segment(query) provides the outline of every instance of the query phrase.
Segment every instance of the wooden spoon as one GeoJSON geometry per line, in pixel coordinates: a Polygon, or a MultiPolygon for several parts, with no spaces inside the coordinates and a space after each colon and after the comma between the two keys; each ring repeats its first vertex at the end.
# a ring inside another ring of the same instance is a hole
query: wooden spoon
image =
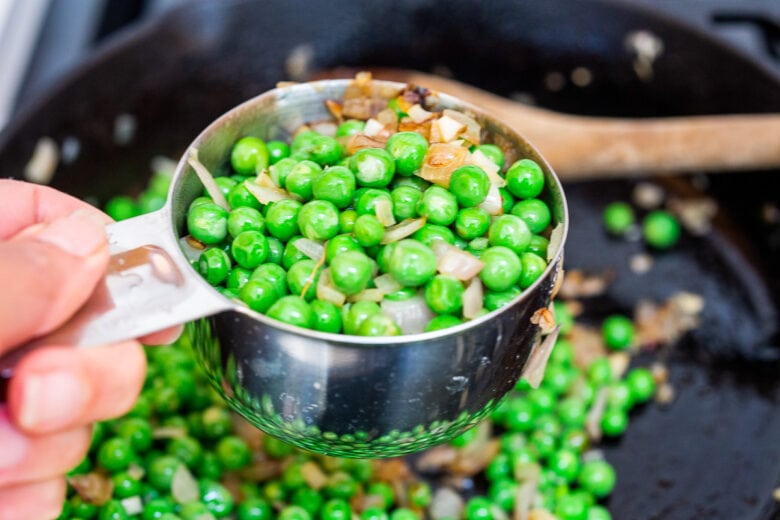
{"type": "MultiPolygon", "coordinates": [[[[450,94],[470,102],[495,115],[527,137],[549,161],[559,175],[567,179],[584,179],[649,174],[671,174],[694,171],[708,172],[776,168],[780,167],[780,114],[726,115],[630,119],[568,115],[525,105],[454,80],[410,70],[396,69],[371,69],[374,78],[405,82],[450,94]]],[[[319,73],[318,77],[352,77],[357,70],[344,68],[319,73]]]]}

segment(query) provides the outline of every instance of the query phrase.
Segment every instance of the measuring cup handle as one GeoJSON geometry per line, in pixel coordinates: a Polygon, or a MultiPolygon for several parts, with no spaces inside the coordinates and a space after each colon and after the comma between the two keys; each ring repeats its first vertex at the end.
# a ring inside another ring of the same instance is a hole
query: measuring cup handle
{"type": "Polygon", "coordinates": [[[108,225],[106,230],[111,256],[104,280],[99,284],[83,307],[62,326],[48,335],[16,348],[0,358],[0,402],[5,402],[5,385],[12,375],[15,366],[24,354],[45,345],[70,346],[89,348],[138,337],[231,308],[230,302],[194,273],[181,253],[171,228],[170,218],[167,207],[159,211],[108,225]]]}

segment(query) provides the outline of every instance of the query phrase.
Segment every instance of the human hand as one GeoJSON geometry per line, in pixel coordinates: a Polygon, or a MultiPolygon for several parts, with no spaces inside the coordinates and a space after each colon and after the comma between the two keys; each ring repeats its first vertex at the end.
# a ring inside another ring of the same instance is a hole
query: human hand
{"type": "MultiPolygon", "coordinates": [[[[80,350],[61,345],[47,346],[29,353],[20,361],[8,386],[6,405],[0,402],[0,520],[54,518],[59,514],[65,495],[64,474],[82,460],[89,447],[93,422],[121,415],[131,408],[143,384],[145,369],[145,356],[138,341],[127,341],[100,348],[80,350]]],[[[98,210],[79,200],[46,187],[15,181],[0,179],[0,299],[0,355],[34,338],[47,334],[63,323],[84,304],[105,272],[109,257],[104,227],[111,220],[98,210]]],[[[151,344],[166,343],[176,338],[181,329],[177,328],[145,337],[143,342],[151,344]]]]}

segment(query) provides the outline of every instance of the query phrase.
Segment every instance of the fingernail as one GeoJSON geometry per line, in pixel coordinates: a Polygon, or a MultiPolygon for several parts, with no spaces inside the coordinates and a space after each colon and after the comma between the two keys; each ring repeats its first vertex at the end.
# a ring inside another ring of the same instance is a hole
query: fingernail
{"type": "Polygon", "coordinates": [[[21,403],[19,416],[17,420],[22,428],[33,431],[52,430],[69,425],[73,417],[79,415],[85,406],[88,395],[84,384],[76,375],[70,372],[56,372],[26,374],[21,384],[21,403]]]}
{"type": "Polygon", "coordinates": [[[0,469],[5,469],[17,466],[25,457],[28,445],[26,437],[17,430],[11,423],[8,415],[7,408],[4,406],[0,408],[0,447],[0,469]]]}
{"type": "Polygon", "coordinates": [[[89,256],[106,242],[105,224],[101,220],[99,215],[87,209],[79,209],[65,217],[52,221],[41,228],[35,235],[36,239],[53,245],[66,252],[73,255],[83,257],[89,256]]]}

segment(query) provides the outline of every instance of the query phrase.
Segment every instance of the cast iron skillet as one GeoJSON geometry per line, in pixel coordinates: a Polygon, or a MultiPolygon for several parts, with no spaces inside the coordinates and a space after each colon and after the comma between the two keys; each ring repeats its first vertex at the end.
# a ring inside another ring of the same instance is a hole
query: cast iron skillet
{"type": "MultiPolygon", "coordinates": [[[[201,128],[223,111],[289,77],[284,64],[293,48],[312,48],[311,70],[341,66],[393,66],[430,70],[444,65],[458,78],[505,95],[523,91],[548,108],[581,113],[634,116],[780,111],[780,79],[745,57],[676,22],[614,1],[534,0],[468,1],[407,0],[387,2],[303,2],[272,0],[259,4],[243,1],[199,2],[122,33],[11,123],[0,137],[0,176],[18,178],[39,137],[46,135],[61,143],[70,136],[79,140],[80,152],[75,161],[60,165],[53,186],[99,202],[116,193],[138,190],[147,176],[149,159],[158,153],[176,157],[201,128]],[[623,41],[628,32],[646,29],[664,40],[665,52],[654,65],[654,80],[645,83],[636,77],[623,41]],[[554,70],[567,75],[577,66],[588,66],[595,80],[586,88],[566,85],[560,92],[545,90],[543,76],[554,70]],[[132,114],[138,123],[135,139],[121,147],[112,138],[117,115],[132,114]]],[[[628,271],[626,257],[642,245],[605,238],[598,220],[607,201],[628,198],[633,181],[568,183],[573,228],[567,250],[567,268],[616,269],[619,277],[607,294],[588,303],[588,318],[595,322],[610,312],[629,312],[639,297],[662,299],[681,289],[701,293],[707,300],[702,327],[684,339],[671,353],[668,366],[679,397],[666,409],[652,404],[635,413],[625,437],[606,447],[606,457],[618,466],[619,483],[608,504],[616,519],[696,518],[769,519],[780,514],[770,495],[780,476],[780,427],[777,299],[780,289],[780,228],[761,219],[763,206],[778,202],[771,171],[673,179],[664,186],[675,193],[690,193],[705,180],[707,194],[718,199],[721,210],[715,231],[702,238],[687,237],[671,252],[657,256],[654,270],[641,277],[628,271]]]]}

